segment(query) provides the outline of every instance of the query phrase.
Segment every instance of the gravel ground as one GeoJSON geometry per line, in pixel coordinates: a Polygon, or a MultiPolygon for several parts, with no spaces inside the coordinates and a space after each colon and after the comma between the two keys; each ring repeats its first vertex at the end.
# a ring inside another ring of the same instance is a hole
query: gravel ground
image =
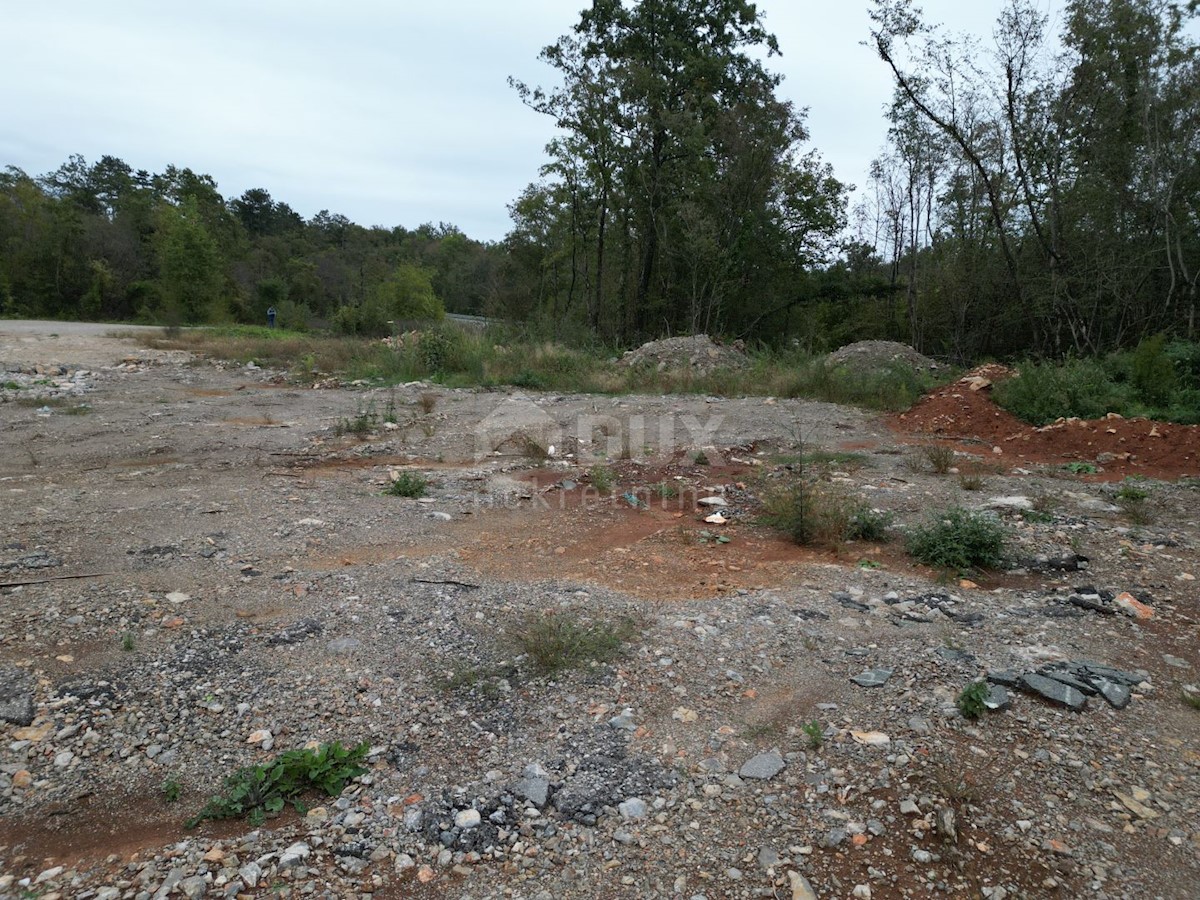
{"type": "Polygon", "coordinates": [[[222,897],[1003,897],[1190,898],[1200,877],[1200,714],[1182,699],[1197,675],[1197,490],[1194,484],[1145,481],[1147,524],[1134,524],[1113,504],[1115,488],[1044,466],[955,458],[982,488],[924,470],[907,439],[872,413],[810,402],[690,397],[598,397],[451,391],[435,386],[302,388],[269,371],[221,366],[91,333],[49,338],[53,325],[17,333],[0,322],[0,729],[0,897],[99,898],[222,897]],[[298,746],[369,743],[368,771],[340,793],[254,826],[238,819],[183,828],[230,772],[298,746]],[[759,495],[793,473],[800,450],[826,450],[825,477],[893,515],[897,537],[882,548],[852,544],[835,553],[797,549],[755,523],[759,495]],[[1015,534],[1006,570],[973,580],[946,579],[905,559],[899,535],[933,508],[953,502],[992,510],[1015,534]],[[572,613],[586,621],[635,623],[625,654],[612,661],[540,676],[510,637],[529,618],[572,613]],[[967,720],[954,703],[964,686],[985,675],[1007,690],[1007,707],[967,720]],[[430,484],[421,500],[382,494],[397,472],[420,473],[430,484]],[[1057,703],[1032,694],[1037,669],[1055,675],[1057,703]],[[601,496],[595,460],[607,458],[616,490],[601,496]],[[179,801],[167,803],[163,782],[178,784],[179,801]]]}

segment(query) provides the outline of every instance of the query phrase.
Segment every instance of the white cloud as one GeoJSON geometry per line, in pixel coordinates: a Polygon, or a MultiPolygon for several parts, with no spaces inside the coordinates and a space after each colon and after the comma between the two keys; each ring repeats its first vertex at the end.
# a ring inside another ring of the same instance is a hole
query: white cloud
{"type": "MultiPolygon", "coordinates": [[[[0,165],[15,164],[36,175],[54,169],[72,153],[119,156],[134,167],[160,171],[169,163],[212,174],[227,196],[261,186],[308,217],[324,207],[364,224],[415,226],[425,221],[452,221],[474,237],[497,240],[508,227],[506,205],[537,175],[550,123],[524,107],[506,83],[510,74],[534,83],[552,81],[553,73],[536,60],[538,51],[574,24],[585,0],[447,0],[435,4],[381,0],[262,0],[252,3],[218,0],[187,4],[165,0],[113,0],[107,2],[8,0],[5,13],[6,48],[0,59],[0,79],[8,86],[0,142],[0,165]]],[[[760,0],[770,29],[778,36],[784,55],[769,64],[785,76],[784,95],[810,109],[811,140],[844,181],[861,182],[884,137],[882,110],[891,93],[887,72],[860,42],[867,36],[866,2],[838,6],[785,0],[760,0]]],[[[1003,0],[926,0],[931,17],[986,36],[1003,0]]]]}

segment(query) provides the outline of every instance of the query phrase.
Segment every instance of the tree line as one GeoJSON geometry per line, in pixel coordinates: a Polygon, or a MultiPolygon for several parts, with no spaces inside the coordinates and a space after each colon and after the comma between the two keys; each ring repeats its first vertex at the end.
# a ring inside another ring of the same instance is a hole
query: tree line
{"type": "Polygon", "coordinates": [[[303,328],[316,321],[352,333],[384,334],[392,321],[438,318],[446,311],[479,312],[504,257],[498,249],[470,239],[451,224],[422,225],[414,230],[362,226],[324,210],[307,220],[261,187],[226,200],[210,176],[174,166],[154,175],[109,155],[92,164],[76,154],[52,173],[36,177],[11,166],[0,175],[0,315],[185,323],[234,321],[264,323],[267,309],[275,306],[281,326],[303,328]]]}
{"type": "Polygon", "coordinates": [[[990,41],[950,36],[926,23],[910,0],[874,0],[870,44],[896,83],[887,150],[873,165],[867,200],[856,210],[860,237],[885,264],[892,290],[881,314],[893,331],[917,345],[966,359],[1023,352],[1044,355],[1093,355],[1136,344],[1157,332],[1196,340],[1200,273],[1200,61],[1195,28],[1197,4],[1162,0],[1067,0],[1054,33],[1047,13],[1031,0],[1010,0],[997,21],[990,41]]]}
{"type": "Polygon", "coordinates": [[[1056,24],[1032,0],[1009,0],[989,40],[945,34],[926,23],[911,0],[871,0],[869,46],[895,83],[887,140],[857,204],[808,140],[804,110],[779,96],[780,79],[768,66],[780,47],[754,4],[743,0],[592,0],[575,27],[541,52],[557,78],[548,88],[512,81],[519,100],[557,125],[538,176],[511,204],[512,230],[498,243],[472,240],[452,225],[368,229],[326,210],[307,220],[260,188],[226,200],[211,177],[171,166],[154,175],[107,156],[92,165],[76,155],[52,173],[34,177],[12,167],[0,176],[0,314],[162,321],[260,321],[272,305],[285,326],[326,323],[345,332],[380,333],[396,320],[438,318],[443,310],[498,316],[547,337],[624,346],[660,335],[699,332],[766,342],[800,341],[816,350],[867,337],[903,340],[928,353],[965,361],[983,356],[1093,354],[1128,346],[1160,332],[1195,340],[1200,272],[1200,58],[1194,34],[1197,3],[1168,0],[1065,0],[1056,24]]]}

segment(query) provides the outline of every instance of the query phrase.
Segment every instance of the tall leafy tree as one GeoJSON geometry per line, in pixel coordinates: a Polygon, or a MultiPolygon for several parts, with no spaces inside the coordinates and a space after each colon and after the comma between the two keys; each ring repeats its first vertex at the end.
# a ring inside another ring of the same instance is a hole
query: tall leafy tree
{"type": "MultiPolygon", "coordinates": [[[[779,81],[757,57],[779,52],[754,4],[740,0],[595,0],[574,29],[544,50],[541,57],[558,71],[562,84],[550,90],[513,82],[525,103],[553,118],[561,133],[546,147],[550,158],[545,167],[542,212],[553,209],[560,223],[540,230],[557,244],[539,255],[555,277],[538,276],[544,310],[560,321],[581,319],[607,337],[626,340],[667,331],[737,331],[763,324],[763,313],[786,294],[788,276],[825,257],[844,217],[844,189],[814,154],[800,152],[806,137],[802,112],[775,96],[779,81]]],[[[518,218],[516,235],[527,241],[532,230],[518,218]]]]}

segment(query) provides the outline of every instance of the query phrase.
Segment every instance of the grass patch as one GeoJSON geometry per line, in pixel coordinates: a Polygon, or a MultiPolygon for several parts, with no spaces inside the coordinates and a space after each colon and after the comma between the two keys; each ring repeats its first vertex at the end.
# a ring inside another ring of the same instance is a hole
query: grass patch
{"type": "Polygon", "coordinates": [[[678,490],[672,485],[664,481],[650,486],[649,491],[651,495],[660,500],[669,500],[678,497],[678,490]]]}
{"type": "Polygon", "coordinates": [[[958,507],[953,507],[930,514],[929,521],[911,531],[908,541],[908,552],[919,561],[936,568],[961,572],[993,568],[1000,564],[1009,536],[1008,530],[992,517],[958,507]]]}
{"type": "Polygon", "coordinates": [[[783,532],[798,544],[837,547],[850,540],[884,541],[890,520],[887,515],[875,511],[863,502],[831,486],[800,479],[768,494],[763,501],[763,523],[783,532]]]}
{"type": "Polygon", "coordinates": [[[921,456],[930,469],[936,474],[947,474],[954,467],[955,459],[955,452],[951,448],[937,444],[924,445],[920,450],[921,456]]]}
{"type": "Polygon", "coordinates": [[[978,473],[961,473],[958,480],[961,488],[966,491],[978,491],[982,490],[985,484],[984,478],[978,473]]]}
{"type": "Polygon", "coordinates": [[[385,491],[385,495],[412,498],[419,498],[425,495],[428,485],[427,480],[419,473],[403,471],[397,474],[385,491]]]}
{"type": "Polygon", "coordinates": [[[597,465],[592,467],[589,471],[589,476],[591,483],[601,495],[608,495],[612,493],[616,479],[615,474],[611,468],[597,465]]]}
{"type": "Polygon", "coordinates": [[[611,622],[583,620],[572,612],[555,612],[543,615],[533,615],[508,629],[508,637],[520,654],[526,657],[537,674],[546,675],[567,669],[605,662],[617,657],[636,632],[633,620],[625,618],[611,622]]]}
{"type": "Polygon", "coordinates": [[[1149,525],[1155,520],[1154,511],[1149,502],[1151,493],[1133,481],[1125,480],[1117,490],[1114,496],[1114,501],[1131,523],[1139,525],[1149,525]]]}
{"type": "Polygon", "coordinates": [[[364,742],[352,748],[345,748],[338,741],[315,749],[299,749],[284,752],[270,762],[239,769],[226,778],[223,793],[212,797],[198,813],[187,821],[186,827],[193,828],[204,820],[233,818],[245,816],[255,825],[259,824],[269,815],[276,815],[289,803],[303,813],[301,798],[304,794],[319,791],[329,796],[338,796],[349,781],[367,771],[362,764],[370,745],[364,742]]]}
{"type": "Polygon", "coordinates": [[[289,370],[301,380],[323,373],[387,384],[426,379],[453,387],[514,387],[535,390],[609,394],[701,394],[723,396],[767,396],[807,398],[890,411],[906,409],[926,391],[947,379],[915,374],[904,367],[868,374],[826,365],[826,357],[798,351],[754,350],[744,368],[718,370],[701,377],[687,371],[659,371],[653,366],[621,366],[612,364],[619,348],[592,346],[576,348],[532,339],[517,330],[494,327],[482,332],[467,331],[445,322],[423,332],[405,334],[395,347],[367,338],[241,326],[190,328],[173,335],[139,333],[137,337],[152,348],[185,350],[206,357],[289,370]]]}

